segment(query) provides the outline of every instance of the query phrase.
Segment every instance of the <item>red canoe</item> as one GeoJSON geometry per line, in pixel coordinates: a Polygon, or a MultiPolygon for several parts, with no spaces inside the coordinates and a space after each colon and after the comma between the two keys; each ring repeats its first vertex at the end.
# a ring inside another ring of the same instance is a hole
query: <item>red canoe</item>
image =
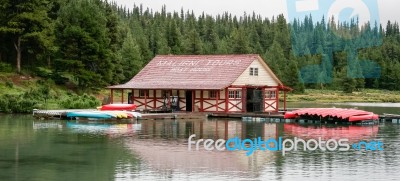
{"type": "Polygon", "coordinates": [[[369,114],[367,115],[358,115],[350,116],[349,119],[350,122],[356,121],[371,120],[378,120],[379,118],[379,116],[375,114],[369,114]]]}
{"type": "Polygon", "coordinates": [[[354,109],[332,108],[303,108],[294,111],[288,112],[285,113],[284,118],[287,119],[295,119],[299,117],[316,117],[324,119],[334,118],[339,119],[345,121],[353,122],[354,121],[363,121],[378,120],[379,116],[371,112],[360,110],[354,109]]]}
{"type": "Polygon", "coordinates": [[[138,107],[134,104],[109,104],[101,106],[100,110],[134,110],[138,107]]]}
{"type": "Polygon", "coordinates": [[[284,119],[294,119],[298,118],[298,115],[296,113],[290,112],[286,112],[284,115],[284,119]]]}

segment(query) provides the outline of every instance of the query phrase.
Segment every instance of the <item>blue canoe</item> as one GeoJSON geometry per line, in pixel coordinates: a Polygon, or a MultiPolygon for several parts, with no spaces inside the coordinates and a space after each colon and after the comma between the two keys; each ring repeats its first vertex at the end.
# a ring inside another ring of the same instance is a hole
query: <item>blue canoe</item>
{"type": "Polygon", "coordinates": [[[83,111],[80,111],[76,112],[69,112],[67,113],[67,117],[76,117],[93,118],[108,119],[113,117],[113,116],[107,113],[97,112],[83,111]]]}

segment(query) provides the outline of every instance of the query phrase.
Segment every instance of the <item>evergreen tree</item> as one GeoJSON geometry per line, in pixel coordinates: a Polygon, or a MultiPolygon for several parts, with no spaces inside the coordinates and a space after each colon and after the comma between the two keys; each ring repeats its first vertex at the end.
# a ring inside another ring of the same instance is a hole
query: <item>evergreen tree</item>
{"type": "Polygon", "coordinates": [[[341,87],[341,90],[345,93],[352,93],[356,88],[356,80],[353,78],[347,76],[347,71],[349,71],[345,68],[344,68],[338,71],[338,77],[340,81],[339,83],[341,87]]]}
{"type": "Polygon", "coordinates": [[[188,54],[192,54],[197,55],[202,54],[203,51],[202,42],[200,38],[200,36],[195,29],[193,29],[191,30],[186,35],[185,42],[185,46],[186,50],[185,53],[188,54]]]}
{"type": "Polygon", "coordinates": [[[127,81],[130,79],[140,71],[143,65],[142,57],[141,56],[139,47],[136,42],[131,33],[129,32],[128,32],[121,49],[119,53],[121,57],[122,62],[120,62],[124,65],[123,68],[123,77],[124,77],[123,81],[127,81]]]}
{"type": "MultiPolygon", "coordinates": [[[[16,53],[16,64],[17,72],[20,73],[21,71],[22,51],[23,52],[28,44],[27,42],[33,43],[43,48],[42,51],[46,51],[47,48],[48,50],[52,40],[47,38],[51,33],[51,26],[50,19],[48,15],[49,8],[51,7],[51,3],[47,0],[32,0],[22,1],[6,0],[2,0],[0,7],[1,14],[0,18],[2,18],[0,26],[0,33],[4,36],[9,36],[15,49],[16,53]]],[[[31,47],[29,50],[38,53],[40,50],[35,49],[31,47]]]]}
{"type": "Polygon", "coordinates": [[[304,83],[300,78],[300,73],[295,60],[291,60],[290,62],[289,60],[289,66],[288,64],[286,73],[287,77],[286,82],[284,82],[286,86],[293,88],[295,93],[304,93],[305,90],[304,83]]]}
{"type": "Polygon", "coordinates": [[[249,53],[251,52],[250,47],[249,39],[243,27],[232,31],[231,38],[231,45],[233,46],[232,50],[234,54],[244,54],[249,53]]]}
{"type": "Polygon", "coordinates": [[[57,70],[71,75],[76,79],[78,87],[82,89],[90,88],[94,89],[103,87],[112,80],[112,66],[110,58],[110,54],[112,53],[109,48],[110,44],[110,39],[107,38],[106,28],[107,22],[104,11],[100,8],[98,4],[88,0],[71,0],[60,9],[57,27],[57,38],[60,49],[60,59],[58,63],[57,70]]]}
{"type": "Polygon", "coordinates": [[[264,59],[269,66],[274,72],[283,82],[288,82],[285,80],[286,76],[284,76],[284,70],[281,69],[282,66],[283,68],[286,64],[286,61],[283,50],[280,45],[277,41],[274,41],[274,42],[268,51],[265,53],[264,58],[264,59]]]}
{"type": "Polygon", "coordinates": [[[181,54],[182,51],[181,34],[177,27],[176,23],[173,19],[169,24],[167,34],[166,34],[168,45],[171,49],[171,53],[174,54],[181,54]]]}

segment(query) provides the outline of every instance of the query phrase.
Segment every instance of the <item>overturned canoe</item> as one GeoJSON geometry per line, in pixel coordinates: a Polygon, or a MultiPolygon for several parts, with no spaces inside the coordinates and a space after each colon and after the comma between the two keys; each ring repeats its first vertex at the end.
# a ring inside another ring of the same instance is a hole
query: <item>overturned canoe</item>
{"type": "Polygon", "coordinates": [[[349,122],[359,121],[368,120],[375,120],[379,119],[379,116],[376,114],[369,114],[367,115],[358,115],[350,116],[349,118],[349,122]]]}
{"type": "Polygon", "coordinates": [[[100,110],[104,111],[107,110],[136,110],[137,106],[134,104],[106,104],[108,105],[104,105],[100,107],[100,110]]]}
{"type": "Polygon", "coordinates": [[[67,117],[78,117],[91,118],[108,119],[113,117],[113,116],[107,113],[98,112],[88,111],[79,111],[75,112],[69,112],[67,113],[67,117]]]}
{"type": "Polygon", "coordinates": [[[298,118],[298,115],[296,113],[290,112],[286,112],[284,115],[284,119],[294,119],[298,118]]]}

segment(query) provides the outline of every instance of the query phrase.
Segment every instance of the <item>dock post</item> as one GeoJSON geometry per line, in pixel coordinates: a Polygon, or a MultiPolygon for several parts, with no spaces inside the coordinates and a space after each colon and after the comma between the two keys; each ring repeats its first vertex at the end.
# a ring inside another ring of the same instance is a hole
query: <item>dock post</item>
{"type": "Polygon", "coordinates": [[[121,89],[121,104],[125,103],[124,102],[124,89],[121,89]]]}
{"type": "Polygon", "coordinates": [[[113,99],[114,101],[113,97],[114,99],[113,95],[113,91],[115,90],[111,89],[110,90],[110,95],[111,99],[110,104],[113,104],[113,99]]]}

